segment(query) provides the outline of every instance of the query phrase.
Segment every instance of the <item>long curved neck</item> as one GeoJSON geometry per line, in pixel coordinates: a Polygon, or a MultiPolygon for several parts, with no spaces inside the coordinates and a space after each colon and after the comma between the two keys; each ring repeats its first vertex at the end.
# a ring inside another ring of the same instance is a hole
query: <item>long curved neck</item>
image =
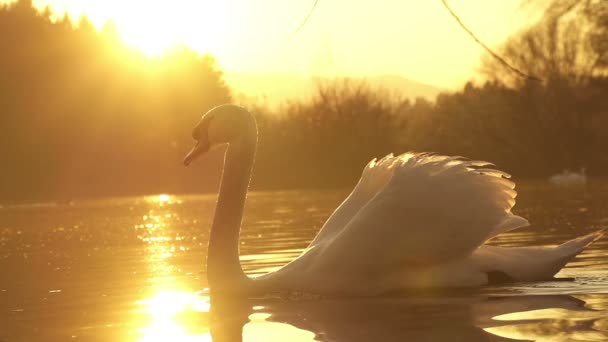
{"type": "Polygon", "coordinates": [[[209,241],[207,268],[209,287],[211,291],[228,292],[238,292],[246,290],[251,280],[244,274],[239,261],[239,239],[241,223],[243,215],[245,200],[250,180],[255,154],[257,142],[257,130],[254,123],[249,132],[227,148],[224,165],[224,169],[213,223],[209,241]]]}

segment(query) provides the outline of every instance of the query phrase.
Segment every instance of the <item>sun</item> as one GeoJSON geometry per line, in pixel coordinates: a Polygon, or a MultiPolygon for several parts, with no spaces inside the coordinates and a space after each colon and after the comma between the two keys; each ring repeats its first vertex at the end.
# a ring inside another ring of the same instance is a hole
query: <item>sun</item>
{"type": "Polygon", "coordinates": [[[222,1],[199,0],[201,1],[177,1],[169,5],[167,2],[159,1],[142,2],[138,1],[126,1],[118,8],[107,11],[111,13],[111,18],[115,23],[119,33],[123,40],[128,44],[139,49],[148,56],[158,56],[170,49],[181,45],[186,46],[200,53],[214,53],[222,47],[222,42],[226,37],[226,28],[230,26],[225,23],[228,9],[222,1]]]}
{"type": "Polygon", "coordinates": [[[155,25],[151,22],[139,19],[136,23],[129,25],[120,25],[119,29],[122,39],[128,44],[139,49],[148,56],[157,56],[162,54],[172,47],[177,46],[180,42],[179,37],[172,32],[167,30],[167,28],[159,25],[155,25]]]}
{"type": "Polygon", "coordinates": [[[119,32],[122,38],[126,43],[139,49],[147,55],[152,56],[160,55],[170,48],[179,44],[181,39],[180,35],[185,29],[183,20],[179,20],[178,16],[166,8],[159,6],[160,2],[154,1],[147,4],[138,6],[128,5],[123,8],[120,12],[115,14],[114,17],[119,32]]]}

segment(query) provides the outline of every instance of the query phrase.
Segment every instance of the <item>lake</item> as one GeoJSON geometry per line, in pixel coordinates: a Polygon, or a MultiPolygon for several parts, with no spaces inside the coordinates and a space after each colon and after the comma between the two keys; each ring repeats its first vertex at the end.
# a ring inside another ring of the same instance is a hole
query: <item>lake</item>
{"type": "MultiPolygon", "coordinates": [[[[211,301],[206,293],[205,258],[216,195],[163,195],[111,198],[53,203],[0,203],[0,341],[241,341],[382,341],[608,341],[608,236],[597,241],[559,273],[558,277],[575,277],[574,281],[523,283],[466,290],[393,295],[375,298],[325,298],[308,294],[279,294],[262,299],[236,300],[228,298],[211,301]]],[[[258,274],[276,269],[298,255],[311,240],[332,211],[346,195],[347,191],[289,191],[285,192],[254,192],[249,194],[241,239],[241,263],[248,274],[258,274]]],[[[489,243],[504,246],[555,245],[573,237],[608,227],[608,182],[593,182],[585,189],[554,188],[541,182],[526,182],[518,186],[519,194],[515,212],[529,219],[533,226],[499,236],[489,243]]]]}

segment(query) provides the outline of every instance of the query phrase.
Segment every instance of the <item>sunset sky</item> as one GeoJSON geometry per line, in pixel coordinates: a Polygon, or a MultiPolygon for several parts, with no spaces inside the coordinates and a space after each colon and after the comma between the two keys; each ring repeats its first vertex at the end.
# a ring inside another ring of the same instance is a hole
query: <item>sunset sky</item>
{"type": "MultiPolygon", "coordinates": [[[[66,11],[75,17],[85,13],[99,28],[109,17],[115,22],[124,39],[151,55],[159,54],[176,42],[182,42],[202,53],[209,52],[215,56],[224,70],[233,72],[313,74],[361,76],[383,74],[396,74],[412,79],[444,87],[455,88],[473,76],[477,68],[482,49],[460,28],[438,0],[429,1],[409,0],[321,0],[307,24],[296,36],[291,35],[309,11],[315,0],[197,0],[155,1],[33,0],[38,7],[49,5],[59,18],[66,11]]],[[[509,35],[532,21],[529,10],[521,8],[520,1],[510,0],[451,0],[450,4],[468,26],[490,46],[496,47],[509,35]]]]}

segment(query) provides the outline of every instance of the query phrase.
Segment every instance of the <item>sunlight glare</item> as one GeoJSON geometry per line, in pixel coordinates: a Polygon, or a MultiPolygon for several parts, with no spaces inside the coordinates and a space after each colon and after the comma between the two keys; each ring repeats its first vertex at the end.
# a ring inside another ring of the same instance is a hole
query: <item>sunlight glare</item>
{"type": "Polygon", "coordinates": [[[188,46],[201,53],[217,53],[219,43],[225,36],[222,32],[228,24],[218,27],[220,21],[224,21],[227,9],[223,2],[207,0],[203,1],[179,1],[170,5],[165,2],[123,2],[120,6],[107,11],[112,13],[111,17],[116,23],[119,32],[123,40],[128,44],[137,48],[150,57],[158,56],[173,48],[180,46],[188,46]]]}
{"type": "Polygon", "coordinates": [[[598,316],[596,311],[582,311],[578,312],[574,315],[572,311],[566,309],[554,308],[550,309],[545,309],[511,313],[500,315],[492,318],[495,320],[502,321],[515,321],[538,320],[548,320],[569,319],[584,320],[598,316]]]}
{"type": "Polygon", "coordinates": [[[138,339],[138,342],[164,342],[168,341],[179,342],[187,342],[191,341],[202,342],[211,342],[212,338],[209,332],[201,334],[193,335],[188,334],[182,326],[173,321],[162,321],[148,328],[142,329],[143,334],[142,338],[138,339]]]}
{"type": "Polygon", "coordinates": [[[178,271],[170,259],[180,247],[174,243],[179,238],[171,236],[171,220],[177,216],[172,210],[163,204],[175,202],[175,197],[165,194],[160,194],[144,197],[150,206],[150,210],[142,216],[143,222],[136,225],[139,240],[146,243],[148,269],[151,275],[148,281],[150,287],[149,296],[135,302],[136,332],[140,337],[136,341],[145,342],[165,341],[170,340],[177,342],[194,341],[211,341],[208,325],[200,324],[201,318],[207,316],[210,310],[210,301],[208,296],[202,296],[197,292],[183,291],[187,287],[177,280],[178,271]]]}
{"type": "Polygon", "coordinates": [[[574,329],[575,326],[586,326],[590,323],[605,318],[605,313],[601,311],[587,310],[571,310],[563,308],[550,308],[535,310],[509,313],[493,317],[493,320],[505,322],[511,322],[514,324],[502,324],[498,326],[484,328],[484,330],[494,335],[513,340],[520,340],[545,342],[568,341],[594,341],[604,340],[605,335],[599,331],[580,329],[574,329]]]}
{"type": "Polygon", "coordinates": [[[138,305],[144,306],[143,312],[144,311],[154,317],[161,318],[167,318],[172,317],[185,310],[188,309],[205,312],[209,312],[210,306],[209,301],[198,296],[197,293],[192,293],[172,291],[160,291],[153,297],[149,299],[143,300],[137,302],[138,305]]]}
{"type": "Polygon", "coordinates": [[[139,330],[143,335],[139,341],[143,342],[166,341],[170,339],[175,342],[194,341],[211,341],[211,337],[208,331],[197,333],[189,332],[188,323],[180,322],[179,317],[188,316],[194,316],[200,313],[208,313],[210,309],[210,304],[208,298],[199,296],[195,293],[172,291],[160,291],[153,297],[145,300],[141,300],[135,303],[141,308],[139,311],[151,316],[151,320],[147,326],[139,330]]]}

